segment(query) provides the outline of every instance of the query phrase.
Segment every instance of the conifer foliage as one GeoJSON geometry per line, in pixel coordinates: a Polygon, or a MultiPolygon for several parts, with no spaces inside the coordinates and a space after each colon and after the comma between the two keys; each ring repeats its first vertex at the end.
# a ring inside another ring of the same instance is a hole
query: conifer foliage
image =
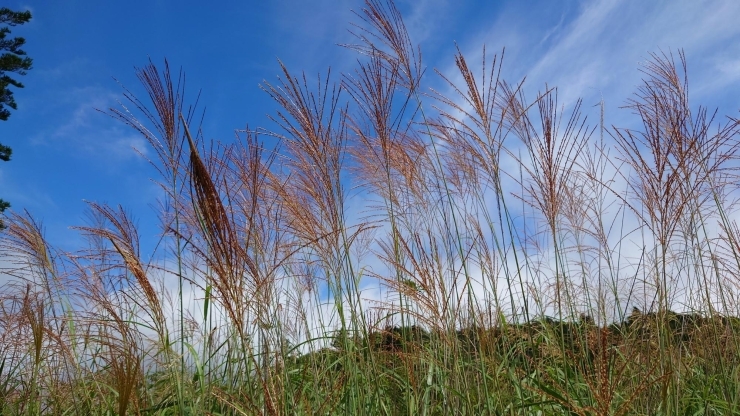
{"type": "MultiPolygon", "coordinates": [[[[18,12],[5,8],[0,8],[0,25],[4,25],[0,29],[0,120],[6,121],[11,114],[8,108],[17,109],[17,105],[10,87],[23,88],[23,84],[8,74],[24,75],[32,66],[32,60],[21,48],[25,43],[25,39],[21,37],[9,38],[10,27],[27,23],[32,17],[30,11],[18,12]]],[[[13,150],[0,142],[0,160],[9,161],[13,150]]],[[[11,205],[0,198],[0,214],[11,205]]],[[[5,228],[0,217],[0,229],[5,228]]]]}

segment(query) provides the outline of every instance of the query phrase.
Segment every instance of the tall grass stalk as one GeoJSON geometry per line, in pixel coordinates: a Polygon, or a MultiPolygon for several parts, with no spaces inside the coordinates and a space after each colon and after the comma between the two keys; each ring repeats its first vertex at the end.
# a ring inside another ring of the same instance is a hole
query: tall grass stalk
{"type": "Polygon", "coordinates": [[[350,32],[355,38],[344,46],[360,55],[355,70],[338,76],[298,76],[281,63],[279,81],[261,85],[276,105],[271,126],[237,131],[235,141],[206,140],[194,117],[197,103],[186,105],[184,75],[151,63],[136,72],[147,100],[124,88],[125,105],[106,112],[145,136],[162,192],[161,235],[152,254],[142,255],[137,221],[122,207],[89,202],[88,223],[75,227],[87,244],[74,252],[56,251],[45,239],[42,226],[28,214],[9,213],[0,243],[2,273],[12,279],[0,291],[0,414],[364,415],[531,414],[619,415],[636,414],[731,414],[740,412],[740,318],[737,271],[740,266],[740,230],[736,222],[740,120],[723,119],[690,101],[684,52],[653,54],[643,68],[643,83],[620,111],[633,111],[634,125],[609,127],[604,102],[598,103],[599,121],[591,125],[580,100],[561,104],[557,88],[546,85],[532,96],[529,83],[505,80],[504,53],[492,56],[483,49],[479,72],[458,48],[453,72],[428,71],[393,1],[367,0],[350,32]]]}

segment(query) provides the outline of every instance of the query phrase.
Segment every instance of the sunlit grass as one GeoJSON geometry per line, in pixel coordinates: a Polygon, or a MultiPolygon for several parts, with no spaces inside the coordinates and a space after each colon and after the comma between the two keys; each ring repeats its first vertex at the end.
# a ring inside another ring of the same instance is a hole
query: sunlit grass
{"type": "Polygon", "coordinates": [[[739,121],[721,119],[689,102],[685,56],[659,53],[642,68],[645,81],[626,104],[636,117],[631,128],[609,127],[604,119],[589,124],[579,102],[559,104],[557,89],[548,87],[528,100],[524,84],[502,80],[503,56],[489,56],[474,70],[460,51],[454,58],[459,73],[438,75],[437,91],[427,88],[429,76],[394,4],[368,0],[354,31],[356,43],[345,45],[361,54],[355,72],[313,79],[284,70],[278,83],[262,85],[280,108],[270,128],[240,132],[232,144],[203,140],[196,107],[185,102],[184,77],[151,64],[138,71],[148,101],[125,90],[126,106],[107,112],[146,137],[162,190],[162,235],[152,256],[142,256],[136,223],[124,209],[90,202],[88,224],[76,228],[88,243],[74,253],[56,250],[45,241],[42,228],[28,213],[9,213],[0,245],[12,282],[0,291],[0,410],[1,414],[186,414],[517,415],[540,414],[613,415],[733,414],[740,412],[740,323],[737,297],[740,244],[736,215],[739,121]]]}

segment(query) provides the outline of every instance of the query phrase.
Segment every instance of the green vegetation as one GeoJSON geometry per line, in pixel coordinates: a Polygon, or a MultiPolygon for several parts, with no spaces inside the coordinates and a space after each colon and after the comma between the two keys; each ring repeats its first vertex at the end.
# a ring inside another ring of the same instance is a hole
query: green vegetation
{"type": "Polygon", "coordinates": [[[90,223],[78,229],[90,242],[77,253],[60,252],[47,244],[40,225],[27,215],[10,213],[0,254],[13,262],[4,273],[16,278],[0,290],[0,413],[11,415],[280,415],[723,415],[740,413],[740,328],[737,272],[740,268],[740,230],[733,218],[737,213],[738,120],[716,121],[704,108],[690,108],[684,56],[654,55],[644,68],[645,80],[628,104],[642,128],[607,128],[603,120],[589,128],[576,102],[567,118],[554,88],[526,101],[522,86],[501,79],[502,58],[485,55],[479,77],[460,52],[455,57],[458,73],[443,75],[449,94],[425,89],[427,73],[394,4],[368,0],[355,31],[357,44],[347,46],[363,55],[356,70],[334,85],[328,76],[315,82],[285,71],[278,84],[262,86],[281,108],[274,117],[277,131],[241,132],[235,143],[206,142],[194,124],[195,111],[185,103],[184,79],[151,64],[137,72],[150,100],[142,101],[126,90],[129,106],[108,113],[139,131],[149,141],[162,188],[162,236],[152,262],[141,257],[137,226],[123,208],[90,203],[90,223]]]}
{"type": "MultiPolygon", "coordinates": [[[[18,109],[12,91],[9,87],[23,88],[23,84],[12,78],[8,73],[16,73],[20,75],[25,75],[27,70],[31,69],[32,61],[21,48],[25,43],[25,39],[21,37],[16,37],[12,39],[5,39],[10,32],[9,26],[21,25],[28,22],[31,18],[31,12],[15,12],[7,8],[0,8],[0,24],[9,25],[0,29],[0,74],[0,120],[6,121],[11,114],[5,106],[14,109],[18,109]]],[[[0,161],[9,161],[13,150],[0,142],[0,161]]],[[[9,202],[0,199],[0,215],[10,206],[9,202]]],[[[5,227],[0,216],[0,231],[5,227]]]]}

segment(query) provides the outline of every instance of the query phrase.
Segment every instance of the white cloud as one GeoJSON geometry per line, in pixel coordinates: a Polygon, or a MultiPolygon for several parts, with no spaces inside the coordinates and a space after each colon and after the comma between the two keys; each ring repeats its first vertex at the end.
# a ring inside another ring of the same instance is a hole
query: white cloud
{"type": "Polygon", "coordinates": [[[105,166],[109,166],[138,158],[137,152],[141,152],[146,157],[148,153],[148,145],[143,137],[126,126],[118,125],[109,117],[97,110],[107,111],[110,107],[118,107],[117,100],[119,95],[108,90],[95,87],[84,87],[65,92],[66,98],[60,102],[53,104],[51,110],[59,114],[60,123],[51,129],[38,132],[32,137],[31,142],[37,145],[52,146],[67,154],[67,157],[81,157],[90,162],[105,166]]]}

